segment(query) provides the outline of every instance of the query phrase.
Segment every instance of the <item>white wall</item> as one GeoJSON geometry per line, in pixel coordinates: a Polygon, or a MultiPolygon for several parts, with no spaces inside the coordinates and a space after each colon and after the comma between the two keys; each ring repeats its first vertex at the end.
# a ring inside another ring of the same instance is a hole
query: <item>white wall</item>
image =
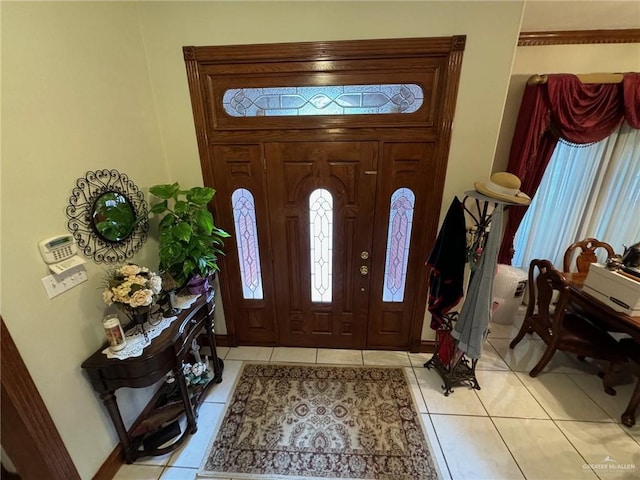
{"type": "MultiPolygon", "coordinates": [[[[441,218],[453,197],[471,188],[474,180],[487,178],[491,170],[524,1],[501,2],[150,2],[4,3],[2,7],[2,211],[2,314],[83,480],[91,478],[116,445],[117,439],[104,409],[79,366],[104,341],[100,321],[103,311],[100,290],[104,267],[88,261],[89,282],[49,301],[39,279],[48,274],[35,246],[40,239],[66,231],[65,207],[76,179],[88,170],[114,168],[127,173],[143,190],[156,183],[179,181],[184,185],[202,184],[202,180],[181,46],[328,40],[467,35],[441,218]]],[[[147,398],[137,391],[117,392],[126,420],[134,418],[147,398]]],[[[135,259],[153,268],[157,267],[157,244],[151,239],[135,259]]]]}
{"type": "MultiPolygon", "coordinates": [[[[79,365],[103,343],[101,286],[105,266],[87,261],[89,281],[49,301],[40,279],[49,273],[38,252],[37,243],[44,238],[67,231],[65,208],[76,181],[88,171],[107,168],[125,172],[144,192],[150,185],[168,180],[168,170],[161,140],[137,14],[134,4],[78,3],[3,3],[2,22],[2,177],[1,194],[2,216],[2,316],[82,477],[90,479],[118,442],[100,400],[92,390],[79,365]]],[[[139,393],[131,395],[123,391],[119,399],[132,405],[122,410],[127,421],[146,403],[139,393]]],[[[157,246],[150,240],[138,256],[139,261],[157,269],[157,246]]]]}

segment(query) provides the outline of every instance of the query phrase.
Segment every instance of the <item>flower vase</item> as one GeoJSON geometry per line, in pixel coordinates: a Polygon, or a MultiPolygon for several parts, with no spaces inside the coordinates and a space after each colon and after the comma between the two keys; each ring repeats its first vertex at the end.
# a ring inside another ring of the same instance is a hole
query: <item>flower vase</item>
{"type": "Polygon", "coordinates": [[[147,321],[148,321],[149,317],[149,308],[145,307],[141,307],[137,308],[134,308],[132,314],[132,319],[136,325],[138,325],[140,330],[143,334],[146,343],[149,343],[149,339],[148,334],[144,326],[147,321]]]}
{"type": "Polygon", "coordinates": [[[149,308],[134,308],[131,315],[131,319],[135,324],[143,326],[148,320],[149,316],[149,308]]]}
{"type": "Polygon", "coordinates": [[[145,329],[144,325],[149,319],[150,309],[147,307],[138,307],[122,306],[118,305],[120,311],[127,317],[128,321],[125,327],[126,332],[134,327],[138,332],[142,333],[148,342],[148,335],[145,329]]]}

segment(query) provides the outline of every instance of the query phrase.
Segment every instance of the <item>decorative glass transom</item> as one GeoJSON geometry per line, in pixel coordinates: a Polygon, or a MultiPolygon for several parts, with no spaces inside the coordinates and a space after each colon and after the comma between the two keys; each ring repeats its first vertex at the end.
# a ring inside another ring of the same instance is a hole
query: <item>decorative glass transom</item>
{"type": "Polygon", "coordinates": [[[404,297],[409,249],[415,200],[415,194],[408,188],[400,188],[394,192],[391,198],[390,216],[389,221],[384,278],[383,297],[383,302],[402,302],[404,297]]]}
{"type": "Polygon", "coordinates": [[[302,86],[296,87],[247,88],[225,90],[223,97],[223,108],[228,115],[235,117],[280,116],[337,115],[411,113],[415,112],[422,106],[424,98],[422,87],[415,84],[381,84],[377,85],[302,86]]]}
{"type": "Polygon", "coordinates": [[[234,191],[232,195],[232,205],[237,243],[238,255],[244,299],[263,299],[263,292],[257,232],[254,197],[247,189],[241,188],[234,191]]]}
{"type": "Polygon", "coordinates": [[[316,302],[332,302],[332,264],[333,242],[333,198],[330,192],[324,189],[316,189],[310,194],[309,203],[310,262],[311,272],[311,301],[316,302]]]}

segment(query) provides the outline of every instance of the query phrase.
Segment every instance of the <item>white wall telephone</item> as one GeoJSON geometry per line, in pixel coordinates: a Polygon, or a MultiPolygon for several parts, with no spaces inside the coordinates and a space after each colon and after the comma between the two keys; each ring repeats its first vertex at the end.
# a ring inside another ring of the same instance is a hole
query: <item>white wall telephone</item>
{"type": "Polygon", "coordinates": [[[41,255],[44,261],[49,264],[49,268],[53,273],[60,274],[76,266],[84,264],[86,261],[77,255],[77,245],[72,235],[68,234],[64,234],[45,239],[38,244],[41,255]]]}

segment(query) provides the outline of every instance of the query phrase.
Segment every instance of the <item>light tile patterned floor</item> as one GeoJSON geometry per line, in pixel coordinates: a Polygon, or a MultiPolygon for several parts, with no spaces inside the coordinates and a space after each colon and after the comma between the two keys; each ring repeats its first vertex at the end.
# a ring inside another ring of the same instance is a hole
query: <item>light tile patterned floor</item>
{"type": "Polygon", "coordinates": [[[528,372],[541,356],[543,345],[539,340],[526,338],[512,351],[507,346],[515,333],[514,326],[493,325],[481,359],[476,369],[481,391],[459,386],[448,398],[441,391],[442,380],[435,371],[423,369],[423,364],[431,355],[396,352],[254,347],[220,348],[218,353],[225,361],[224,382],[211,390],[199,413],[198,432],[177,451],[163,457],[141,459],[133,465],[123,465],[116,476],[115,480],[194,480],[211,438],[216,431],[242,362],[248,360],[281,362],[403,366],[409,375],[412,390],[443,480],[485,479],[490,480],[568,480],[577,479],[628,480],[640,478],[640,423],[631,429],[620,425],[620,415],[625,408],[634,386],[632,375],[622,379],[624,383],[616,386],[617,396],[605,395],[595,366],[559,352],[539,377],[529,378],[528,372]]]}

